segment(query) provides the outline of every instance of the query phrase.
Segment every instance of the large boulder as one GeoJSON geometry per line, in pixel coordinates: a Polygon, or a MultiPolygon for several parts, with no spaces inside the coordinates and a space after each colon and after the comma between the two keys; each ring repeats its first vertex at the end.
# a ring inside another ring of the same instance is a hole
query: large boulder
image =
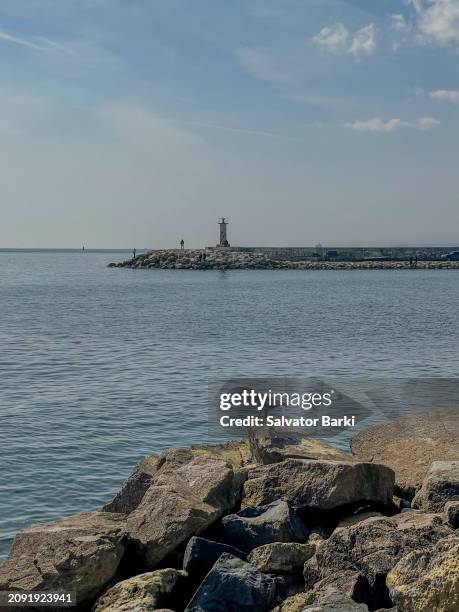
{"type": "Polygon", "coordinates": [[[454,529],[459,529],[459,501],[450,501],[445,504],[444,509],[444,515],[446,523],[450,525],[454,529]]]}
{"type": "Polygon", "coordinates": [[[356,435],[351,442],[352,452],[356,459],[387,465],[395,471],[397,494],[406,499],[412,499],[419,485],[422,481],[433,461],[442,461],[457,460],[459,456],[459,410],[438,410],[428,414],[409,414],[388,423],[369,428],[356,435]]]}
{"type": "Polygon", "coordinates": [[[246,562],[225,553],[219,559],[204,580],[186,608],[186,612],[265,612],[275,603],[276,591],[275,581],[270,577],[260,572],[246,562]]]}
{"type": "Polygon", "coordinates": [[[240,500],[242,483],[245,475],[239,471],[235,472],[231,466],[225,462],[200,456],[177,466],[174,460],[170,469],[159,469],[138,507],[127,516],[127,528],[130,541],[134,544],[138,554],[149,569],[153,569],[166,555],[174,550],[193,535],[198,535],[224,514],[231,511],[240,500]]]}
{"type": "Polygon", "coordinates": [[[288,542],[277,542],[270,544],[266,544],[256,548],[249,554],[247,561],[263,573],[282,574],[289,574],[302,573],[306,561],[315,554],[315,544],[288,542]]]}
{"type": "Polygon", "coordinates": [[[370,503],[381,505],[390,505],[393,496],[394,474],[391,469],[377,464],[289,459],[280,463],[257,467],[249,471],[244,487],[242,507],[254,506],[266,504],[278,499],[283,499],[296,508],[318,511],[328,511],[353,504],[370,503]]]}
{"type": "Polygon", "coordinates": [[[367,580],[357,571],[349,570],[345,570],[328,576],[317,582],[311,590],[308,590],[304,601],[308,604],[319,603],[332,598],[334,594],[344,595],[356,602],[361,603],[366,603],[369,598],[369,589],[367,580]]]}
{"type": "Polygon", "coordinates": [[[208,572],[223,553],[231,554],[233,556],[245,560],[246,556],[242,551],[232,546],[198,537],[192,537],[189,541],[186,547],[183,560],[183,569],[194,579],[202,579],[208,572]]]}
{"type": "Polygon", "coordinates": [[[434,461],[424,479],[421,489],[416,494],[412,503],[412,507],[418,509],[428,512],[442,512],[447,501],[459,501],[459,460],[455,461],[434,461]]]}
{"type": "Polygon", "coordinates": [[[299,593],[289,597],[284,600],[271,610],[271,612],[303,612],[303,611],[307,604],[307,593],[299,593]]]}
{"type": "Polygon", "coordinates": [[[357,603],[348,596],[344,594],[333,592],[319,601],[303,608],[302,612],[368,612],[368,608],[365,604],[357,603]]]}
{"type": "Polygon", "coordinates": [[[268,505],[246,508],[236,514],[228,515],[222,519],[219,534],[221,539],[225,542],[233,545],[245,552],[249,552],[259,546],[275,542],[299,542],[303,543],[307,540],[308,532],[301,521],[286,502],[279,500],[268,505]]]}
{"type": "Polygon", "coordinates": [[[157,470],[158,462],[158,457],[153,455],[144,458],[138,463],[113,499],[102,507],[102,511],[128,514],[138,507],[150,485],[157,470]]]}
{"type": "Polygon", "coordinates": [[[173,448],[162,452],[159,456],[154,455],[141,459],[113,499],[103,506],[102,510],[108,512],[118,512],[129,513],[134,511],[139,505],[155,477],[162,473],[170,472],[181,467],[198,457],[220,460],[230,464],[235,470],[240,468],[250,460],[250,454],[249,445],[244,441],[213,445],[198,445],[187,448],[173,448]]]}
{"type": "Polygon", "coordinates": [[[21,590],[30,591],[75,591],[78,604],[98,595],[115,575],[125,549],[125,515],[96,512],[76,515],[51,523],[36,525],[23,530],[16,535],[8,558],[0,568],[0,590],[17,591],[21,590]]]}
{"type": "Polygon", "coordinates": [[[437,542],[434,546],[420,550],[414,551],[402,558],[388,575],[386,580],[391,598],[400,610],[407,612],[457,612],[459,608],[459,536],[451,536],[437,542]]]}
{"type": "Polygon", "coordinates": [[[304,459],[323,460],[352,461],[352,456],[344,453],[337,449],[318,440],[306,436],[302,433],[297,431],[274,429],[254,429],[250,431],[248,439],[252,458],[256,463],[267,464],[276,463],[291,458],[304,459]]]}
{"type": "Polygon", "coordinates": [[[118,583],[100,597],[93,608],[93,612],[151,612],[165,607],[174,605],[180,598],[178,594],[186,580],[186,573],[175,569],[163,569],[148,573],[144,573],[118,583]]]}
{"type": "Polygon", "coordinates": [[[388,518],[369,518],[355,525],[337,529],[328,540],[324,541],[317,549],[315,556],[305,563],[305,577],[306,587],[312,587],[315,582],[347,570],[357,572],[367,580],[369,587],[369,602],[372,609],[379,607],[392,607],[385,584],[386,576],[402,557],[412,551],[426,549],[439,540],[451,534],[452,529],[443,524],[442,515],[407,512],[388,518]]]}

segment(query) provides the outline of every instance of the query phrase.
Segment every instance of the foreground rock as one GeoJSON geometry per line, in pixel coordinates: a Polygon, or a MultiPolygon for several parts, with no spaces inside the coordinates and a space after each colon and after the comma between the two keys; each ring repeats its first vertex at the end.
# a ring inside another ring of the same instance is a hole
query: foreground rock
{"type": "Polygon", "coordinates": [[[407,415],[383,425],[367,428],[352,439],[351,446],[352,452],[356,459],[387,465],[395,471],[396,481],[396,494],[405,499],[412,499],[430,467],[433,461],[440,461],[459,460],[459,410],[440,410],[427,414],[413,414],[407,415]]]}
{"type": "Polygon", "coordinates": [[[207,540],[199,537],[192,537],[189,541],[185,550],[183,561],[183,569],[195,579],[202,578],[207,574],[218,559],[224,552],[233,556],[245,560],[245,554],[240,550],[232,546],[207,540]]]}
{"type": "Polygon", "coordinates": [[[324,597],[319,601],[303,608],[302,612],[368,612],[368,607],[364,604],[357,603],[349,597],[349,596],[334,592],[324,597]]]}
{"type": "Polygon", "coordinates": [[[391,503],[394,484],[394,473],[387,467],[369,463],[355,463],[290,459],[280,463],[255,468],[249,472],[244,488],[242,507],[262,505],[280,498],[297,508],[319,511],[327,511],[357,503],[372,503],[385,506],[391,503]]]}
{"type": "Polygon", "coordinates": [[[459,460],[457,461],[434,461],[424,479],[421,489],[417,493],[413,500],[412,507],[428,512],[442,512],[447,501],[459,501],[459,460]]]}
{"type": "Polygon", "coordinates": [[[249,564],[228,554],[223,554],[206,577],[186,609],[186,612],[264,612],[274,605],[276,594],[275,581],[257,570],[249,564]]]}
{"type": "Polygon", "coordinates": [[[256,548],[248,555],[248,562],[260,571],[264,573],[281,574],[289,574],[302,573],[306,561],[315,554],[315,545],[307,543],[288,543],[276,542],[271,544],[267,544],[256,548]]]}
{"type": "Polygon", "coordinates": [[[303,611],[307,604],[307,593],[298,593],[287,598],[274,608],[273,608],[271,612],[303,612],[303,611]]]}
{"type": "Polygon", "coordinates": [[[286,459],[309,459],[318,460],[353,461],[352,455],[348,455],[331,446],[313,438],[308,437],[300,432],[277,430],[271,428],[267,430],[251,430],[249,437],[249,442],[252,459],[257,463],[266,464],[277,463],[286,459]]]}
{"type": "Polygon", "coordinates": [[[110,502],[103,506],[102,510],[108,512],[117,512],[130,513],[136,509],[156,476],[164,472],[169,472],[186,464],[198,457],[221,460],[228,463],[235,469],[241,468],[245,463],[249,463],[251,457],[249,445],[244,441],[239,442],[229,442],[225,444],[194,446],[190,448],[174,448],[165,451],[158,456],[154,455],[141,459],[114,498],[110,502]]]}
{"type": "Polygon", "coordinates": [[[236,514],[228,515],[222,519],[219,534],[222,540],[237,547],[245,552],[249,552],[259,546],[276,542],[296,542],[305,543],[308,533],[302,522],[286,502],[279,500],[264,506],[247,508],[236,514]]]}
{"type": "Polygon", "coordinates": [[[175,605],[179,599],[179,592],[186,579],[186,573],[173,569],[162,569],[154,572],[142,574],[120,582],[110,589],[98,600],[93,608],[94,612],[151,612],[165,607],[175,605]]]}
{"type": "Polygon", "coordinates": [[[437,542],[434,546],[421,550],[414,551],[402,558],[387,577],[387,584],[392,601],[404,612],[457,612],[459,608],[459,537],[451,536],[437,542]]]}
{"type": "Polygon", "coordinates": [[[306,562],[304,571],[306,588],[310,588],[318,581],[346,570],[357,572],[367,581],[369,589],[368,599],[371,609],[382,607],[392,607],[385,583],[386,576],[402,557],[415,550],[424,551],[441,539],[450,535],[453,531],[444,524],[441,515],[407,512],[388,518],[370,518],[350,527],[337,529],[328,540],[324,541],[318,548],[315,556],[306,562]]]}
{"type": "Polygon", "coordinates": [[[102,511],[127,514],[135,510],[142,500],[151,483],[153,478],[157,471],[158,461],[158,457],[154,455],[143,458],[136,466],[119,491],[111,501],[102,507],[102,511]]]}
{"type": "Polygon", "coordinates": [[[446,522],[454,529],[459,529],[459,501],[450,501],[445,504],[444,509],[444,514],[446,522]]]}
{"type": "Polygon", "coordinates": [[[230,511],[240,501],[243,474],[234,472],[233,468],[225,462],[204,457],[195,457],[190,461],[177,465],[176,458],[167,467],[161,466],[138,507],[127,517],[127,529],[130,541],[135,545],[138,554],[149,569],[153,569],[164,557],[193,535],[198,535],[224,514],[230,511]]]}
{"type": "Polygon", "coordinates": [[[369,601],[369,588],[367,580],[357,571],[349,570],[344,570],[326,577],[315,584],[313,588],[306,593],[305,600],[307,604],[319,603],[325,601],[330,600],[337,596],[345,596],[358,603],[363,603],[369,601]]]}
{"type": "Polygon", "coordinates": [[[0,568],[0,590],[50,591],[63,590],[76,592],[77,604],[98,595],[115,575],[125,549],[125,516],[120,514],[109,514],[97,512],[80,514],[52,523],[37,525],[22,531],[15,537],[8,559],[0,568]]]}

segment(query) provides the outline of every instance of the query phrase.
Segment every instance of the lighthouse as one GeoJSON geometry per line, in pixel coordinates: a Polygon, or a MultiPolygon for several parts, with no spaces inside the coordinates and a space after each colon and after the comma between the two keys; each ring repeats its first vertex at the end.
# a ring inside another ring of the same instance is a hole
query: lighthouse
{"type": "Polygon", "coordinates": [[[223,247],[229,247],[230,245],[227,239],[227,227],[228,223],[224,217],[220,218],[218,223],[219,225],[219,244],[216,246],[223,247]]]}

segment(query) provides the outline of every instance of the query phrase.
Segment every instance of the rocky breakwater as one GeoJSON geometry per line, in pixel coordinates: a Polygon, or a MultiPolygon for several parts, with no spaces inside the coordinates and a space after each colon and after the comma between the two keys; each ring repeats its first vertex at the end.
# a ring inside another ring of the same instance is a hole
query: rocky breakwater
{"type": "MultiPolygon", "coordinates": [[[[126,261],[109,263],[108,267],[117,268],[148,269],[230,270],[261,269],[329,270],[354,270],[361,269],[370,270],[387,269],[404,270],[413,268],[409,261],[293,261],[272,259],[260,252],[248,252],[219,249],[173,250],[157,250],[142,254],[126,261]]],[[[416,266],[417,269],[459,269],[459,262],[451,261],[419,261],[416,266]]]]}
{"type": "Polygon", "coordinates": [[[77,609],[98,612],[301,612],[362,611],[388,609],[411,612],[451,612],[459,610],[459,538],[457,531],[459,497],[457,461],[441,456],[441,447],[435,454],[433,464],[409,474],[407,464],[402,472],[394,460],[391,467],[371,458],[363,460],[292,432],[277,432],[251,435],[247,441],[170,450],[141,460],[114,498],[100,510],[23,530],[16,537],[7,560],[0,568],[0,590],[21,591],[71,590],[77,593],[77,609]],[[403,483],[416,479],[415,490],[406,489],[413,500],[394,497],[394,486],[399,477],[403,483]]]}

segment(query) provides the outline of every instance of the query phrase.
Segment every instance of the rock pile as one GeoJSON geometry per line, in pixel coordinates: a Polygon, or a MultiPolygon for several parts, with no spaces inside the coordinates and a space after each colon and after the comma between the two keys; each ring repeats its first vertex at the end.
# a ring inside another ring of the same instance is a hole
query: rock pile
{"type": "MultiPolygon", "coordinates": [[[[144,253],[126,261],[110,263],[108,267],[140,269],[161,269],[222,270],[271,269],[324,270],[385,269],[411,269],[412,266],[409,261],[366,261],[292,261],[272,259],[260,252],[236,251],[221,249],[210,249],[180,250],[172,249],[170,250],[157,250],[144,253]]],[[[419,261],[416,266],[419,269],[459,269],[459,261],[419,261]]]]}
{"type": "MultiPolygon", "coordinates": [[[[455,529],[458,523],[458,462],[437,452],[432,466],[426,467],[422,483],[417,483],[412,510],[410,499],[393,498],[397,472],[382,463],[343,453],[297,434],[277,432],[271,435],[253,436],[244,442],[170,450],[141,460],[115,497],[98,512],[87,513],[23,530],[16,537],[7,560],[0,568],[0,590],[21,591],[76,591],[78,611],[109,612],[296,612],[361,611],[391,609],[401,612],[451,612],[459,610],[459,538],[455,529]]],[[[419,465],[413,464],[414,475],[409,474],[407,465],[402,473],[404,484],[419,476],[419,465]]]]}

